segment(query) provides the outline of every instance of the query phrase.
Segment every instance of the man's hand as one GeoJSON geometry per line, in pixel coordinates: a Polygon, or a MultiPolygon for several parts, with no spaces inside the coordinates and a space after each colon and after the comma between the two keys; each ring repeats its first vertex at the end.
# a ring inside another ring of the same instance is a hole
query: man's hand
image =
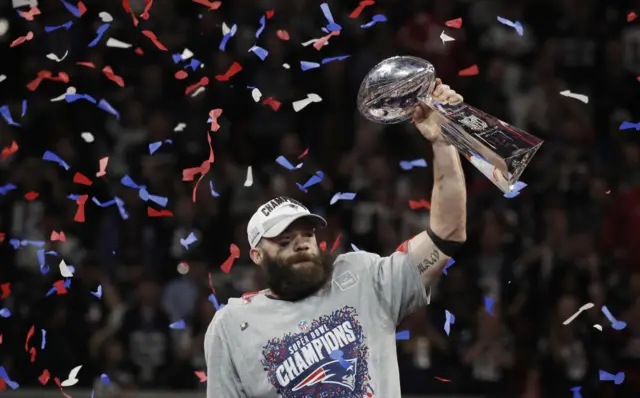
{"type": "MultiPolygon", "coordinates": [[[[442,134],[440,125],[445,122],[446,119],[423,103],[419,102],[413,115],[414,121],[417,128],[424,137],[433,143],[444,141],[442,134]]],[[[450,88],[448,85],[442,83],[441,79],[436,79],[435,87],[432,96],[434,100],[444,104],[456,104],[463,101],[463,97],[450,88]]]]}

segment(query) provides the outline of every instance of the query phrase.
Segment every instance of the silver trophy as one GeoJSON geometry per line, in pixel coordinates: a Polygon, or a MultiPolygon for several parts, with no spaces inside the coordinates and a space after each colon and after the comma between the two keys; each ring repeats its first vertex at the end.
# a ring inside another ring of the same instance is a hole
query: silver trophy
{"type": "Polygon", "coordinates": [[[452,105],[439,103],[431,97],[436,79],[435,68],[426,60],[409,56],[396,56],[384,60],[375,66],[365,77],[360,87],[358,95],[358,109],[363,116],[372,121],[385,124],[399,123],[410,119],[418,102],[421,102],[437,112],[443,117],[442,130],[444,137],[452,144],[480,171],[505,193],[520,189],[517,183],[523,171],[544,141],[501,120],[463,103],[452,105]]]}

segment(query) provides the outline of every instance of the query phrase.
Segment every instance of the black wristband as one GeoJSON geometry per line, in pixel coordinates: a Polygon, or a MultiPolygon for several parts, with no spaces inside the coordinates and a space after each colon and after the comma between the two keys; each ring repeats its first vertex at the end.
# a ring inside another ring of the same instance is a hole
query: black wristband
{"type": "Polygon", "coordinates": [[[449,240],[445,240],[439,237],[432,231],[429,226],[426,230],[428,235],[431,239],[434,244],[441,252],[450,257],[454,256],[462,246],[464,242],[453,241],[449,240]]]}

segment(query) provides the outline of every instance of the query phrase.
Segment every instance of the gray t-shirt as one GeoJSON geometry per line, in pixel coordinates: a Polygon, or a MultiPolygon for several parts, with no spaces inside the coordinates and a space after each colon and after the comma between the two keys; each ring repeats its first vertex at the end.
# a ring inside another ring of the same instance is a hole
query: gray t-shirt
{"type": "Polygon", "coordinates": [[[315,294],[303,300],[292,302],[268,298],[263,291],[248,298],[230,299],[228,305],[216,314],[207,331],[204,346],[208,372],[207,398],[261,397],[315,398],[336,397],[400,397],[400,387],[395,337],[396,327],[400,320],[417,309],[428,304],[429,299],[416,267],[411,264],[406,253],[397,252],[387,257],[361,251],[341,255],[335,260],[332,281],[315,294]]]}

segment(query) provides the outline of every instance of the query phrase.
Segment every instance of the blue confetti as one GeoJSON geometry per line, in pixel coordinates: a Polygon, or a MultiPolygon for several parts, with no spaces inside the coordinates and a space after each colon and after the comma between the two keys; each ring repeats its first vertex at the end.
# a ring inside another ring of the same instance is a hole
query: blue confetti
{"type": "Polygon", "coordinates": [[[107,386],[110,386],[111,384],[111,382],[108,376],[108,375],[103,373],[103,374],[100,375],[100,378],[101,382],[107,386]]]}
{"type": "Polygon", "coordinates": [[[197,241],[197,238],[193,231],[187,237],[183,239],[182,237],[180,240],[180,244],[187,250],[189,249],[189,245],[197,241]]]}
{"type": "Polygon", "coordinates": [[[484,300],[485,308],[486,312],[492,316],[496,316],[495,315],[492,310],[493,310],[494,301],[493,299],[489,297],[485,297],[484,300]]]}
{"type": "Polygon", "coordinates": [[[6,105],[4,105],[0,107],[0,115],[6,120],[9,125],[16,126],[20,127],[21,125],[15,122],[12,117],[10,111],[9,107],[6,105]]]}
{"type": "Polygon", "coordinates": [[[113,205],[116,203],[115,199],[102,203],[95,197],[92,197],[92,202],[98,206],[102,208],[105,208],[113,205]]]}
{"type": "Polygon", "coordinates": [[[278,156],[280,157],[276,158],[276,163],[277,163],[285,168],[289,170],[296,170],[302,167],[303,163],[299,163],[298,165],[294,166],[283,156],[278,156]]]}
{"type": "Polygon", "coordinates": [[[27,110],[27,101],[25,98],[22,102],[22,108],[21,117],[25,117],[27,110]]]}
{"type": "Polygon", "coordinates": [[[120,116],[119,112],[114,109],[106,100],[102,99],[98,102],[98,107],[103,110],[117,117],[116,118],[116,119],[120,120],[120,116]]]}
{"type": "Polygon", "coordinates": [[[447,310],[445,310],[445,319],[444,330],[448,337],[450,333],[451,327],[455,322],[455,316],[447,310]]]}
{"type": "Polygon", "coordinates": [[[98,101],[91,96],[86,94],[66,94],[64,98],[67,103],[72,103],[78,100],[85,100],[94,104],[98,103],[96,102],[98,101]]]}
{"type": "Polygon", "coordinates": [[[13,184],[7,184],[3,186],[0,186],[0,195],[5,195],[5,194],[10,191],[18,188],[13,184]]]}
{"type": "Polygon", "coordinates": [[[356,246],[356,245],[352,243],[351,246],[352,250],[357,251],[355,252],[360,251],[362,250],[360,249],[356,246]]]}
{"type": "Polygon", "coordinates": [[[256,39],[260,37],[260,36],[263,32],[266,26],[266,17],[264,16],[263,15],[260,19],[260,26],[255,35],[256,39]]]}
{"type": "Polygon", "coordinates": [[[640,130],[640,122],[636,123],[631,122],[623,121],[619,128],[619,130],[624,130],[631,129],[640,130]]]}
{"type": "Polygon", "coordinates": [[[73,23],[72,21],[68,21],[67,23],[61,25],[55,26],[45,26],[45,32],[48,33],[64,28],[64,29],[68,30],[72,27],[73,23]]]}
{"type": "Polygon", "coordinates": [[[304,61],[300,61],[301,70],[304,71],[311,70],[309,69],[319,68],[320,66],[320,64],[319,63],[304,61]]]}
{"type": "Polygon", "coordinates": [[[258,56],[262,61],[264,61],[268,55],[268,51],[258,46],[252,46],[254,47],[250,48],[248,52],[252,52],[258,56]]]}
{"type": "Polygon", "coordinates": [[[452,258],[449,259],[449,260],[442,271],[444,275],[448,275],[448,268],[455,264],[455,260],[452,258]]]}
{"type": "Polygon", "coordinates": [[[181,62],[182,60],[182,55],[179,53],[175,53],[172,55],[172,59],[175,64],[177,64],[181,62]]]}
{"type": "Polygon", "coordinates": [[[164,144],[171,144],[172,142],[172,140],[168,139],[167,140],[155,142],[149,144],[149,150],[151,156],[155,151],[156,151],[164,144]]]}
{"type": "Polygon", "coordinates": [[[225,51],[228,40],[236,34],[237,30],[237,26],[238,25],[234,24],[227,33],[223,37],[220,44],[219,49],[221,51],[225,51]]]}
{"type": "Polygon", "coordinates": [[[9,318],[11,315],[11,311],[7,308],[4,308],[0,309],[0,317],[5,318],[9,318]]]}
{"type": "Polygon", "coordinates": [[[580,386],[575,386],[577,387],[573,387],[569,390],[573,392],[572,398],[582,398],[582,396],[580,392],[581,388],[580,386]]]}
{"type": "Polygon", "coordinates": [[[301,185],[302,184],[296,183],[296,184],[302,191],[306,193],[309,191],[306,189],[313,185],[320,183],[323,179],[324,178],[324,174],[322,171],[318,171],[311,177],[309,179],[305,184],[301,185]]]}
{"type": "Polygon", "coordinates": [[[520,191],[525,188],[527,184],[521,181],[517,181],[514,185],[513,189],[509,192],[504,194],[503,196],[510,199],[515,197],[519,195],[520,191]]]}
{"type": "Polygon", "coordinates": [[[9,378],[8,374],[3,366],[0,366],[0,376],[11,389],[15,390],[19,388],[19,384],[18,383],[13,381],[9,378]]]}
{"type": "Polygon", "coordinates": [[[72,5],[64,0],[60,0],[68,11],[73,15],[78,18],[82,17],[81,16],[81,12],[79,8],[73,5],[72,5]]]}
{"type": "Polygon", "coordinates": [[[425,159],[414,159],[416,160],[405,161],[401,161],[400,163],[400,167],[404,170],[410,170],[415,167],[427,167],[427,163],[425,159]]]}
{"type": "Polygon", "coordinates": [[[382,22],[387,22],[387,18],[383,15],[381,14],[376,14],[378,15],[374,15],[371,21],[363,25],[361,25],[361,28],[366,29],[371,27],[377,23],[382,22]]]}
{"type": "Polygon", "coordinates": [[[322,59],[321,63],[324,64],[335,61],[341,61],[346,59],[350,57],[350,55],[345,55],[343,56],[329,57],[322,59]]]}
{"type": "Polygon", "coordinates": [[[325,17],[329,23],[326,27],[322,28],[323,31],[327,33],[332,33],[330,32],[338,31],[342,29],[342,27],[336,23],[335,22],[332,15],[328,5],[327,3],[321,3],[320,7],[325,17]]]}
{"type": "Polygon", "coordinates": [[[97,45],[97,44],[102,38],[107,29],[110,27],[110,24],[102,24],[97,30],[97,35],[95,39],[90,43],[89,43],[88,47],[93,47],[97,45]]]}
{"type": "Polygon", "coordinates": [[[409,340],[410,338],[410,331],[408,330],[404,330],[406,331],[401,331],[396,333],[396,340],[409,340]]]}
{"type": "Polygon", "coordinates": [[[202,64],[199,60],[195,59],[192,59],[189,64],[185,66],[185,70],[187,68],[191,68],[193,72],[194,71],[202,64]]]}
{"type": "Polygon", "coordinates": [[[346,192],[348,193],[338,193],[334,194],[334,195],[330,201],[330,205],[334,205],[337,201],[342,200],[352,200],[356,197],[356,193],[346,192]]]}
{"type": "Polygon", "coordinates": [[[209,181],[209,183],[211,194],[214,197],[219,197],[220,195],[214,190],[213,183],[212,181],[209,181]]]}
{"type": "Polygon", "coordinates": [[[96,292],[90,292],[93,296],[99,299],[102,297],[102,287],[103,286],[99,285],[96,292]]]}
{"type": "Polygon", "coordinates": [[[37,256],[39,264],[40,269],[42,274],[45,275],[49,272],[49,268],[46,263],[46,254],[44,249],[41,249],[37,251],[37,256]]]}
{"type": "Polygon", "coordinates": [[[224,305],[220,305],[215,295],[213,293],[208,296],[208,300],[212,303],[216,311],[218,311],[223,308],[224,308],[224,305]]]}
{"type": "Polygon", "coordinates": [[[41,350],[44,350],[46,346],[46,333],[47,333],[45,329],[41,329],[42,336],[41,345],[41,350]]]}
{"type": "Polygon", "coordinates": [[[518,21],[513,22],[505,18],[498,16],[497,19],[499,22],[507,26],[514,28],[519,36],[523,36],[524,33],[522,24],[518,21]]]}
{"type": "Polygon", "coordinates": [[[173,323],[168,326],[172,329],[180,330],[186,328],[186,324],[184,320],[180,320],[178,321],[173,323]]]}
{"type": "Polygon", "coordinates": [[[28,246],[43,247],[46,243],[43,241],[22,240],[14,239],[10,239],[9,242],[11,246],[15,249],[17,249],[21,246],[23,247],[28,246]]]}
{"type": "Polygon", "coordinates": [[[120,215],[122,219],[127,220],[129,217],[128,213],[125,208],[124,203],[119,197],[115,197],[116,204],[120,215]]]}
{"type": "Polygon", "coordinates": [[[601,309],[603,313],[611,323],[612,324],[612,328],[616,330],[621,330],[625,329],[627,325],[624,321],[620,321],[615,318],[611,313],[605,305],[601,309]]]}
{"type": "Polygon", "coordinates": [[[599,380],[602,381],[614,381],[614,384],[618,385],[623,383],[624,379],[625,381],[625,376],[624,372],[619,372],[614,375],[603,370],[599,370],[599,380]]]}
{"type": "Polygon", "coordinates": [[[337,360],[340,364],[342,366],[346,369],[350,369],[353,365],[348,361],[344,359],[344,355],[343,351],[338,349],[339,350],[335,350],[330,353],[330,358],[337,360]]]}

